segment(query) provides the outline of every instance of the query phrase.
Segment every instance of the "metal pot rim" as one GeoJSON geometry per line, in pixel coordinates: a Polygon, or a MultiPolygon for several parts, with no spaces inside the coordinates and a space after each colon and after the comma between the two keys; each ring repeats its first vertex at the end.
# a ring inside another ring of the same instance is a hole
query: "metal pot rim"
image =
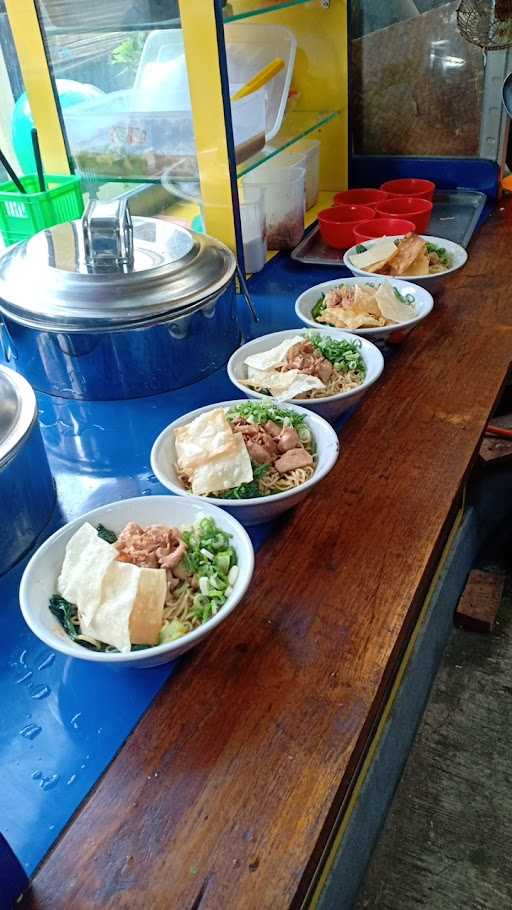
{"type": "Polygon", "coordinates": [[[14,305],[6,306],[4,301],[0,298],[0,313],[22,326],[38,331],[53,333],[76,334],[97,334],[116,333],[152,327],[171,322],[176,322],[199,311],[218,299],[226,290],[233,280],[236,267],[235,263],[231,274],[225,282],[203,298],[178,308],[174,307],[167,311],[159,313],[153,313],[144,318],[139,317],[130,322],[126,319],[115,322],[100,321],[94,322],[73,323],[60,322],[53,318],[47,321],[43,320],[32,319],[24,312],[19,312],[14,305]]]}
{"type": "Polygon", "coordinates": [[[15,420],[4,439],[0,439],[0,468],[4,467],[15,455],[30,433],[37,418],[37,404],[35,394],[31,386],[22,375],[0,364],[0,379],[4,378],[12,388],[16,396],[18,407],[15,420]]]}

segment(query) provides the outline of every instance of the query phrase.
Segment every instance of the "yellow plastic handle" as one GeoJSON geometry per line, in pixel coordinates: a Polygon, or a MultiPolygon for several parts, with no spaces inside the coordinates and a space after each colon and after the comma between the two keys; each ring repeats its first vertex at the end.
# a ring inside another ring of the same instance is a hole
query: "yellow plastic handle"
{"type": "Polygon", "coordinates": [[[256,91],[277,75],[285,66],[283,58],[277,58],[267,65],[253,77],[232,96],[231,101],[239,100],[256,91]]]}

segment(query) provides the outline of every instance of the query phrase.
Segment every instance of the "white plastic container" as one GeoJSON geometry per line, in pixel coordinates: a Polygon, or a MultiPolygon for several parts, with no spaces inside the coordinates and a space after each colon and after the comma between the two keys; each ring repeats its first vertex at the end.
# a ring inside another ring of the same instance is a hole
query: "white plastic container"
{"type": "Polygon", "coordinates": [[[263,188],[265,197],[265,211],[267,227],[267,245],[269,250],[291,250],[299,243],[304,233],[305,188],[305,168],[286,165],[277,166],[269,162],[246,175],[243,182],[247,186],[256,185],[263,188]]]}
{"type": "Polygon", "coordinates": [[[318,202],[320,179],[320,153],[321,143],[317,140],[309,140],[305,139],[293,145],[291,151],[299,155],[303,155],[305,159],[305,168],[306,172],[305,183],[306,211],[312,208],[318,202]]]}
{"type": "Polygon", "coordinates": [[[265,208],[265,199],[263,187],[255,185],[240,186],[240,213],[242,233],[245,270],[249,273],[254,273],[260,271],[265,266],[267,249],[267,238],[265,208]]]}
{"type": "MultiPolygon", "coordinates": [[[[278,167],[285,165],[297,166],[305,168],[305,206],[307,211],[313,207],[318,200],[320,175],[320,142],[315,140],[303,140],[282,151],[272,159],[273,166],[278,167]]],[[[266,149],[271,149],[273,145],[269,144],[266,149]]]]}

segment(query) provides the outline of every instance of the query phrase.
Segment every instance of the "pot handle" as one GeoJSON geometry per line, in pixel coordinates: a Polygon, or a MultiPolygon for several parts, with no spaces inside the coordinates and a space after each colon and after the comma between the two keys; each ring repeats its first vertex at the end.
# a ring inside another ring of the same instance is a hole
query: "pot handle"
{"type": "Polygon", "coordinates": [[[102,271],[128,271],[133,265],[133,225],[126,199],[116,199],[109,201],[90,200],[82,219],[86,263],[91,272],[102,271]]]}
{"type": "Polygon", "coordinates": [[[237,262],[236,273],[242,294],[255,323],[259,323],[260,320],[255,306],[251,298],[245,278],[237,262]]]}

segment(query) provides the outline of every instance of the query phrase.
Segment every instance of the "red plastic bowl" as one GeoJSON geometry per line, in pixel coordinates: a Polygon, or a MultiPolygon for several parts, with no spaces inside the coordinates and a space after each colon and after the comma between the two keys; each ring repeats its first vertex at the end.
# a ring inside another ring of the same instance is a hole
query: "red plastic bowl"
{"type": "Polygon", "coordinates": [[[404,178],[387,181],[381,185],[380,189],[388,193],[389,196],[400,196],[419,197],[432,201],[434,192],[436,188],[436,184],[429,180],[417,178],[404,178]]]}
{"type": "Polygon", "coordinates": [[[343,204],[368,206],[374,208],[378,203],[383,201],[387,198],[389,194],[381,189],[371,188],[354,188],[338,193],[334,197],[333,205],[339,205],[343,204]]]}
{"type": "Polygon", "coordinates": [[[320,211],[318,217],[321,236],[326,244],[337,249],[347,249],[355,243],[354,227],[359,223],[373,218],[375,214],[374,209],[366,206],[356,205],[341,205],[320,211]]]}
{"type": "Polygon", "coordinates": [[[404,197],[390,198],[377,206],[377,214],[389,217],[402,217],[409,221],[413,222],[417,233],[421,233],[427,230],[430,221],[433,205],[432,201],[417,197],[404,197]]]}
{"type": "Polygon", "coordinates": [[[411,221],[405,219],[395,218],[377,217],[366,222],[359,223],[354,230],[356,242],[363,243],[368,240],[382,237],[406,234],[415,231],[415,224],[411,221]]]}

